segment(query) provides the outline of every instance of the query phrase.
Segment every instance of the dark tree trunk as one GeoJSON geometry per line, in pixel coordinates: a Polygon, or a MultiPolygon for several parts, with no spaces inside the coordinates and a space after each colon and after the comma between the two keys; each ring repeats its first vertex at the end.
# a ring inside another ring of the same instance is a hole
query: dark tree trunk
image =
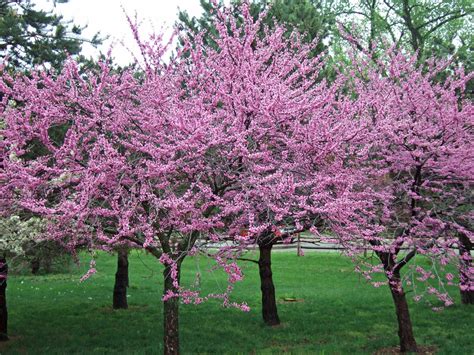
{"type": "Polygon", "coordinates": [[[125,249],[120,249],[117,253],[117,270],[115,276],[115,283],[113,295],[113,309],[128,309],[127,296],[127,287],[129,286],[128,265],[128,250],[124,248],[125,249]]]}
{"type": "MultiPolygon", "coordinates": [[[[165,301],[163,310],[164,314],[164,355],[175,355],[179,354],[179,299],[176,297],[171,297],[165,301]]],[[[171,275],[172,271],[171,266],[166,266],[164,270],[164,295],[168,294],[168,292],[176,292],[178,291],[173,284],[173,279],[171,275]]],[[[179,283],[180,275],[181,261],[177,261],[178,272],[176,281],[179,283]]]]}
{"type": "Polygon", "coordinates": [[[7,284],[8,270],[8,266],[6,262],[5,258],[0,258],[0,341],[8,341],[8,317],[6,295],[7,284]]]}
{"type": "Polygon", "coordinates": [[[272,276],[271,259],[271,254],[273,245],[273,241],[266,241],[264,237],[264,240],[259,241],[259,250],[260,254],[259,259],[259,271],[261,284],[262,300],[262,314],[264,322],[268,325],[273,326],[280,324],[276,302],[275,289],[272,276]]]}
{"type": "Polygon", "coordinates": [[[31,271],[33,275],[37,275],[39,273],[40,267],[40,261],[39,259],[35,257],[31,262],[30,267],[31,265],[31,271]]]}
{"type": "Polygon", "coordinates": [[[400,343],[400,352],[417,352],[418,348],[414,336],[409,311],[408,304],[406,298],[399,275],[395,275],[390,282],[390,288],[393,300],[395,305],[398,323],[398,332],[400,343]]]}
{"type": "Polygon", "coordinates": [[[468,271],[472,268],[472,255],[471,257],[472,244],[469,239],[465,234],[460,234],[459,239],[459,245],[460,263],[459,267],[460,277],[460,286],[461,302],[464,304],[474,304],[474,281],[472,273],[468,271]]]}

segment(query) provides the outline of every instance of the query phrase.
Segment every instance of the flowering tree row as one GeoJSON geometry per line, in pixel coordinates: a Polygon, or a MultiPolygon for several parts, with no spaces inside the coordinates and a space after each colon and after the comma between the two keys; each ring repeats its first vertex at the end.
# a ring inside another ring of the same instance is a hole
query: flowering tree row
{"type": "MultiPolygon", "coordinates": [[[[251,245],[259,244],[265,322],[278,324],[271,272],[271,247],[277,238],[284,238],[278,228],[283,225],[321,235],[330,232],[331,240],[344,246],[357,263],[357,268],[370,280],[374,272],[383,272],[397,308],[401,351],[416,351],[404,287],[416,285],[410,275],[428,283],[427,292],[450,304],[443,285],[452,282],[452,274],[441,274],[435,266],[461,261],[461,282],[463,291],[473,292],[471,259],[467,241],[473,240],[469,224],[469,201],[473,175],[472,146],[473,105],[461,97],[468,78],[460,70],[440,85],[431,79],[439,67],[425,73],[415,67],[414,59],[392,52],[377,58],[353,59],[352,67],[343,69],[331,85],[319,77],[326,59],[311,54],[316,43],[305,44],[296,31],[288,37],[284,27],[276,24],[270,29],[264,24],[265,12],[254,20],[245,1],[238,9],[239,16],[230,8],[216,8],[214,46],[206,45],[202,33],[191,38],[179,32],[182,45],[171,60],[163,60],[169,46],[160,35],[143,42],[135,25],[131,25],[142,53],[140,72],[116,72],[106,63],[101,63],[100,71],[80,74],[77,63],[70,61],[58,75],[37,71],[27,75],[11,75],[3,70],[0,84],[3,127],[1,149],[3,164],[1,175],[2,213],[7,216],[24,210],[47,221],[43,237],[60,242],[72,252],[84,247],[109,251],[125,248],[141,248],[155,256],[164,267],[164,353],[179,353],[179,302],[198,304],[211,298],[221,299],[224,305],[248,310],[248,305],[230,300],[233,284],[244,277],[235,260],[251,245]],[[228,287],[221,293],[204,295],[179,283],[184,258],[202,252],[197,241],[232,242],[210,255],[228,275],[228,287]],[[360,252],[372,249],[381,262],[360,264],[360,252]],[[417,264],[418,256],[432,258],[432,270],[417,264]],[[28,154],[33,144],[41,146],[44,153],[33,158],[28,154]],[[412,273],[401,274],[403,266],[414,265],[412,273]],[[65,128],[60,136],[50,134],[57,126],[65,128]],[[460,259],[455,253],[455,246],[463,251],[460,259]]],[[[93,264],[88,275],[96,272],[93,264]]]]}

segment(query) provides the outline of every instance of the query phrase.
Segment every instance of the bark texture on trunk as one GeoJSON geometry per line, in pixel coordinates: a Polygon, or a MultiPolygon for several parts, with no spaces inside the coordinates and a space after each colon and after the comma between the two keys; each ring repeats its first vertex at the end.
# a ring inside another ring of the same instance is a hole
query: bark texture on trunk
{"type": "MultiPolygon", "coordinates": [[[[179,299],[175,297],[171,297],[164,302],[163,310],[164,314],[164,355],[175,355],[179,354],[179,299]]],[[[171,275],[172,271],[172,266],[166,266],[164,270],[164,295],[166,295],[169,291],[174,292],[178,291],[173,284],[173,279],[171,275]]],[[[178,270],[177,279],[179,283],[180,276],[181,262],[177,261],[177,266],[178,270]]]]}
{"type": "Polygon", "coordinates": [[[273,244],[273,242],[263,240],[259,242],[259,250],[260,254],[259,259],[259,271],[261,284],[262,300],[262,314],[264,322],[268,325],[272,326],[279,325],[280,321],[278,314],[276,300],[275,289],[273,281],[271,263],[271,255],[273,244]]]}
{"type": "Polygon", "coordinates": [[[117,270],[115,276],[115,282],[113,296],[113,309],[128,309],[127,294],[127,289],[129,285],[128,254],[128,249],[120,249],[117,254],[117,270]]]}
{"type": "Polygon", "coordinates": [[[460,286],[461,302],[464,304],[474,304],[474,276],[470,270],[472,270],[472,255],[471,257],[472,244],[469,239],[465,234],[460,234],[459,239],[459,246],[460,262],[459,266],[460,278],[460,286]]]}
{"type": "Polygon", "coordinates": [[[390,282],[390,288],[396,311],[398,323],[398,332],[400,343],[400,352],[417,352],[418,350],[416,341],[413,334],[412,323],[410,317],[408,305],[406,298],[399,275],[396,275],[390,282]]]}
{"type": "Polygon", "coordinates": [[[6,291],[7,287],[8,267],[5,258],[0,258],[0,341],[8,341],[8,315],[7,308],[6,291]]]}

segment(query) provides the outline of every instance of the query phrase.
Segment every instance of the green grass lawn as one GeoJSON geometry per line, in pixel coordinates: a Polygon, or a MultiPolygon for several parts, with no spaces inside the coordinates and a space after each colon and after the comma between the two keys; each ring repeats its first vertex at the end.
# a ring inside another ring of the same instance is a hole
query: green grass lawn
{"type": "MultiPolygon", "coordinates": [[[[234,301],[247,301],[252,309],[248,314],[235,309],[223,309],[218,301],[211,301],[197,306],[184,304],[181,308],[181,348],[183,353],[278,353],[282,352],[303,353],[372,353],[382,348],[396,346],[398,342],[396,320],[390,294],[386,287],[375,289],[359,278],[349,261],[334,253],[309,253],[303,257],[297,257],[294,252],[277,252],[273,258],[274,274],[282,326],[267,328],[261,320],[258,271],[254,263],[244,263],[246,279],[237,285],[233,295],[234,301]],[[283,303],[285,297],[298,298],[301,302],[283,303]]],[[[43,276],[12,276],[9,282],[8,293],[11,341],[0,345],[0,353],[56,354],[61,353],[115,353],[134,354],[162,352],[162,320],[160,294],[162,290],[161,268],[153,257],[133,252],[130,259],[129,311],[114,311],[110,309],[116,258],[102,253],[97,260],[98,274],[82,284],[78,282],[80,275],[88,267],[84,266],[72,273],[43,276]]],[[[453,289],[457,304],[440,312],[434,312],[424,304],[410,303],[415,334],[419,344],[436,346],[439,353],[472,354],[474,350],[474,313],[472,307],[460,305],[457,292],[453,289]]],[[[185,284],[191,283],[197,271],[202,271],[202,289],[209,292],[221,291],[226,285],[223,274],[206,272],[210,263],[205,259],[188,258],[184,263],[183,280],[185,284]]]]}

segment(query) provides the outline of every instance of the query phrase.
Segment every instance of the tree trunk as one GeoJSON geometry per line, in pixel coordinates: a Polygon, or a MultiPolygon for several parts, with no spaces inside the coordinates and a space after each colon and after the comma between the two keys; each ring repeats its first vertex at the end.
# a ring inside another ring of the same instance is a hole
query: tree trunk
{"type": "Polygon", "coordinates": [[[115,276],[115,283],[113,295],[113,309],[128,309],[127,296],[127,287],[129,286],[128,265],[128,250],[124,248],[119,250],[117,254],[117,270],[115,276]]]}
{"type": "Polygon", "coordinates": [[[37,275],[39,273],[40,269],[40,262],[39,258],[36,257],[32,259],[30,264],[31,268],[31,271],[33,275],[37,275]]]}
{"type": "Polygon", "coordinates": [[[400,352],[417,352],[417,345],[414,336],[409,311],[408,304],[406,298],[399,275],[395,275],[390,282],[390,288],[393,300],[395,305],[398,322],[398,332],[400,343],[400,352]]]}
{"type": "Polygon", "coordinates": [[[297,236],[297,256],[302,256],[303,254],[302,255],[301,242],[300,233],[298,233],[297,236]]]}
{"type": "MultiPolygon", "coordinates": [[[[179,354],[179,298],[175,297],[171,297],[165,301],[163,310],[164,314],[164,355],[175,355],[179,354]]],[[[164,295],[166,295],[170,292],[176,292],[178,291],[173,284],[173,279],[171,275],[172,271],[171,265],[167,265],[164,270],[164,295]]],[[[177,280],[179,284],[180,274],[181,262],[177,260],[176,264],[178,269],[177,280]]]]}
{"type": "Polygon", "coordinates": [[[5,258],[0,258],[0,341],[8,341],[8,317],[6,295],[7,284],[8,270],[8,266],[6,262],[5,258]]]}
{"type": "Polygon", "coordinates": [[[464,304],[474,304],[474,284],[473,273],[469,271],[472,270],[472,255],[471,257],[472,244],[469,239],[465,234],[460,234],[459,239],[459,245],[460,263],[459,267],[460,277],[460,286],[461,302],[464,304]]]}
{"type": "Polygon", "coordinates": [[[264,322],[268,325],[272,326],[279,325],[280,322],[277,310],[275,291],[272,275],[271,262],[271,254],[273,243],[263,241],[259,243],[259,247],[260,255],[258,265],[259,263],[259,271],[261,284],[262,300],[262,314],[264,322]]]}

